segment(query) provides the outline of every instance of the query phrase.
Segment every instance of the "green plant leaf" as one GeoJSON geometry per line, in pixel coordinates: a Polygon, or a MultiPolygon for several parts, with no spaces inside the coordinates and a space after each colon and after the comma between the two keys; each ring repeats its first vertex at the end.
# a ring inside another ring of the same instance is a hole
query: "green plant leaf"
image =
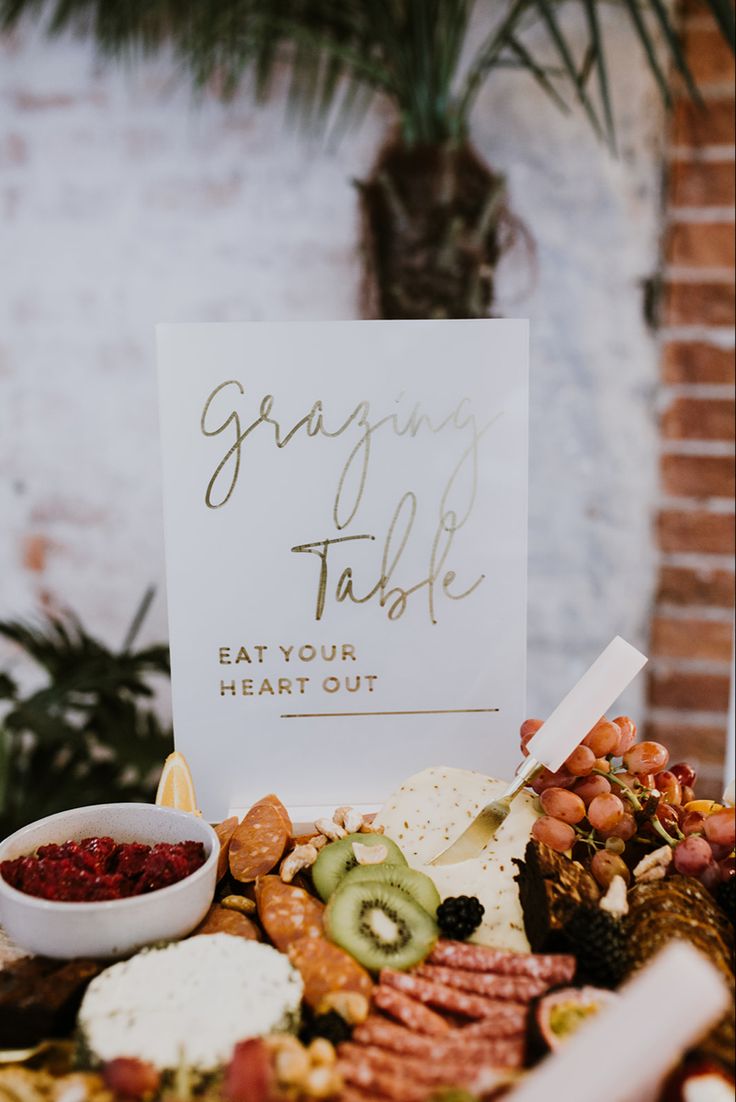
{"type": "Polygon", "coordinates": [[[152,696],[151,678],[169,675],[169,648],[159,644],[134,651],[132,644],[151,601],[148,593],[136,612],[122,650],[117,653],[85,631],[77,618],[70,614],[31,624],[15,621],[0,624],[0,636],[10,640],[47,674],[45,683],[22,696],[7,676],[8,687],[13,689],[12,704],[4,718],[3,744],[0,748],[0,791],[4,784],[5,800],[0,806],[0,829],[10,831],[37,817],[68,807],[118,798],[150,799],[160,766],[173,745],[171,730],[163,727],[153,711],[140,705],[152,696]]]}

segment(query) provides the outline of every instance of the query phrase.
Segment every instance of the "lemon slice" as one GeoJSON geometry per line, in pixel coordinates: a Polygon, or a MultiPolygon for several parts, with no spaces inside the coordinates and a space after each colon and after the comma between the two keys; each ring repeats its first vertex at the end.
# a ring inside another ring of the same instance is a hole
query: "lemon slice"
{"type": "Polygon", "coordinates": [[[723,805],[709,799],[696,799],[688,802],[684,806],[684,810],[688,812],[694,811],[709,815],[723,809],[723,805]]]}
{"type": "Polygon", "coordinates": [[[158,786],[155,801],[156,805],[162,806],[193,813],[199,815],[192,775],[185,757],[179,752],[175,751],[168,756],[165,761],[158,786]]]}

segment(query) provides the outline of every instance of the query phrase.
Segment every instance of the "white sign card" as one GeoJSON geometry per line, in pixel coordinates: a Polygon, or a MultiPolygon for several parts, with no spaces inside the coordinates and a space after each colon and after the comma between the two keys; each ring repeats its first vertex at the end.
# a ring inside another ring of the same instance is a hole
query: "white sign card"
{"type": "Polygon", "coordinates": [[[524,320],[283,323],[164,325],[157,330],[175,741],[192,766],[202,812],[213,820],[274,790],[292,810],[349,804],[378,806],[404,777],[431,764],[455,765],[510,776],[518,760],[518,729],[525,703],[528,359],[528,325],[524,320]]]}

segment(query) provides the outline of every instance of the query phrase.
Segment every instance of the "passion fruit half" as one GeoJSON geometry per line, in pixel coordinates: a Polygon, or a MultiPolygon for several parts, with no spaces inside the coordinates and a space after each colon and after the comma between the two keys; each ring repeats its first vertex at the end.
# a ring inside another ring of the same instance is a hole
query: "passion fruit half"
{"type": "Polygon", "coordinates": [[[538,1001],[535,1015],[538,1032],[550,1050],[555,1051],[562,1047],[568,1039],[589,1021],[593,1019],[605,1006],[618,997],[615,993],[609,990],[590,986],[579,988],[563,988],[543,997],[538,1001]]]}

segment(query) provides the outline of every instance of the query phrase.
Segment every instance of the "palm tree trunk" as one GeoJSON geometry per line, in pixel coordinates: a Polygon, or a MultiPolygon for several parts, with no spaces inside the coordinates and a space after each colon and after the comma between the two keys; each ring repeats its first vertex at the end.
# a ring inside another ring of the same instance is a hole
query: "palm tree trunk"
{"type": "Polygon", "coordinates": [[[396,139],[382,151],[370,179],[359,185],[364,213],[368,314],[389,319],[474,318],[489,316],[493,305],[495,267],[504,246],[504,226],[507,220],[504,179],[489,168],[469,144],[409,146],[396,139]]]}

